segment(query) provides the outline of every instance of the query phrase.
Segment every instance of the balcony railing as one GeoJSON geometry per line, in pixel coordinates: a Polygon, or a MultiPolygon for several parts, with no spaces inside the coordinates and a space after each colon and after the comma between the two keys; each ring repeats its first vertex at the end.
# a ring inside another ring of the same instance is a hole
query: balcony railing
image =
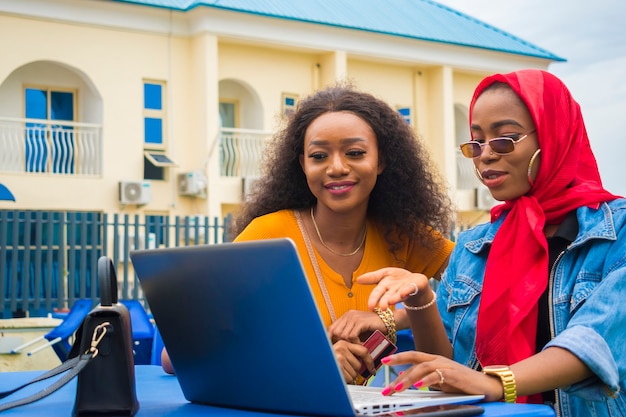
{"type": "MultiPolygon", "coordinates": [[[[85,176],[100,176],[103,171],[103,150],[102,129],[101,125],[82,123],[44,120],[40,119],[24,119],[0,117],[0,172],[43,173],[85,176]]],[[[266,141],[273,132],[249,129],[221,128],[219,137],[220,161],[220,176],[247,178],[259,176],[259,167],[266,141]]]]}
{"type": "Polygon", "coordinates": [[[260,165],[266,140],[271,136],[272,132],[247,129],[223,128],[220,131],[220,175],[228,177],[238,177],[245,178],[256,177],[259,175],[260,165]]]}
{"type": "Polygon", "coordinates": [[[101,125],[53,120],[32,119],[0,118],[0,172],[48,173],[52,174],[86,176],[98,176],[102,174],[103,169],[101,125]]]}

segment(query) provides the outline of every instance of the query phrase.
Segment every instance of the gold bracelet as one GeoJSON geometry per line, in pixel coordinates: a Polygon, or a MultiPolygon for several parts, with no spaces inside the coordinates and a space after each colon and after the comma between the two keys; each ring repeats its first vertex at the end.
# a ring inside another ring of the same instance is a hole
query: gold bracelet
{"type": "Polygon", "coordinates": [[[404,307],[408,310],[414,311],[418,311],[426,309],[432,306],[436,303],[436,295],[434,291],[432,292],[433,296],[433,299],[429,302],[423,305],[419,306],[410,306],[403,302],[404,307]]]}
{"type": "Polygon", "coordinates": [[[392,310],[388,308],[384,311],[383,311],[378,308],[373,309],[378,315],[385,325],[387,329],[387,338],[394,344],[396,344],[397,340],[395,318],[392,310]]]}

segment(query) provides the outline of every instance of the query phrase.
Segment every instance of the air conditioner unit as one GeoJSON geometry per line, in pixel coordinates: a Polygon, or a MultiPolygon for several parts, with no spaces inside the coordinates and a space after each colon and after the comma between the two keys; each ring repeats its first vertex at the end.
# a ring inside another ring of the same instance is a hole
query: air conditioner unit
{"type": "Polygon", "coordinates": [[[194,216],[189,216],[187,222],[188,225],[186,229],[187,230],[183,229],[183,234],[186,238],[187,235],[191,240],[195,240],[197,235],[200,240],[204,239],[206,226],[208,224],[208,220],[206,216],[202,215],[196,215],[194,216]]]}
{"type": "Polygon", "coordinates": [[[247,177],[243,177],[242,182],[242,192],[243,200],[245,201],[250,192],[252,191],[256,181],[258,181],[259,177],[255,176],[251,176],[247,177]]]}
{"type": "Polygon", "coordinates": [[[178,191],[179,195],[195,196],[205,194],[207,185],[206,177],[202,171],[193,171],[189,172],[183,173],[178,174],[177,181],[178,187],[178,191]]]}
{"type": "Polygon", "coordinates": [[[476,208],[482,210],[489,210],[495,206],[499,202],[493,198],[489,190],[489,189],[481,187],[476,189],[476,208]]]}
{"type": "Polygon", "coordinates": [[[454,202],[457,210],[460,211],[472,211],[476,209],[476,188],[470,189],[457,189],[453,195],[454,202]]]}
{"type": "Polygon", "coordinates": [[[143,205],[148,204],[151,200],[151,187],[149,182],[145,181],[121,181],[119,184],[119,202],[122,204],[128,204],[143,205]]]}
{"type": "Polygon", "coordinates": [[[142,233],[137,239],[134,234],[128,234],[128,242],[126,245],[124,234],[119,232],[118,236],[118,240],[119,244],[118,249],[118,258],[120,262],[126,261],[126,254],[131,251],[145,249],[152,249],[156,248],[156,233],[147,233],[147,243],[146,240],[146,236],[142,233]]]}

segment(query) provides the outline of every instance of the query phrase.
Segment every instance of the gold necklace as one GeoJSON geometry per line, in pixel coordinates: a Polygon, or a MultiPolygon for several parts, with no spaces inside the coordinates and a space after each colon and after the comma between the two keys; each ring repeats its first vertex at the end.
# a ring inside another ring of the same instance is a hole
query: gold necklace
{"type": "Polygon", "coordinates": [[[352,256],[359,252],[363,246],[366,238],[367,230],[367,226],[365,223],[364,228],[363,237],[360,244],[353,252],[345,254],[337,252],[328,246],[324,241],[322,237],[315,219],[314,214],[314,209],[312,206],[310,212],[312,221],[318,237],[323,246],[327,249],[334,254],[339,256],[346,257],[352,256]]]}

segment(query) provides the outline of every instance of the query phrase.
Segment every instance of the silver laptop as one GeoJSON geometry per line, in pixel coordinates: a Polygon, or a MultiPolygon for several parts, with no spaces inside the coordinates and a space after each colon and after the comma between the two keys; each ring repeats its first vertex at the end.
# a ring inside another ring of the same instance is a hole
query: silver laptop
{"type": "Polygon", "coordinates": [[[453,395],[434,391],[412,390],[386,397],[380,394],[381,388],[347,386],[344,382],[294,244],[290,239],[274,239],[260,241],[132,251],[130,256],[142,288],[171,359],[185,398],[194,403],[278,413],[348,417],[356,415],[377,415],[419,407],[455,403],[473,403],[483,399],[481,395],[453,395]]]}

